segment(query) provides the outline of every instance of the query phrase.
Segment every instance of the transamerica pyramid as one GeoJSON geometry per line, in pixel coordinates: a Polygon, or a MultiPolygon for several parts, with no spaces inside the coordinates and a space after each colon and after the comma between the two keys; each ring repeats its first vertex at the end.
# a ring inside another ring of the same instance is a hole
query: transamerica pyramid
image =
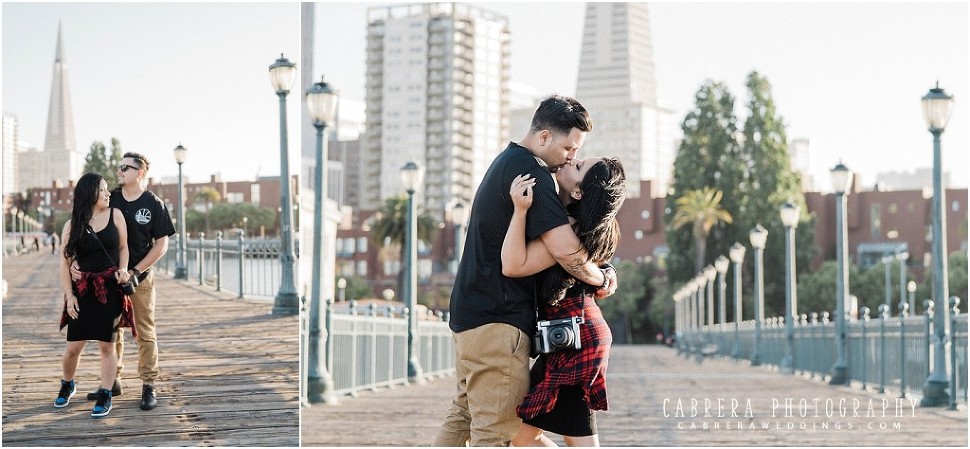
{"type": "Polygon", "coordinates": [[[42,176],[36,181],[43,183],[35,187],[50,186],[52,181],[65,184],[70,180],[75,180],[80,177],[83,166],[83,154],[79,152],[76,144],[73,114],[61,24],[59,23],[53,72],[45,140],[44,151],[48,164],[46,170],[46,176],[42,176]]]}

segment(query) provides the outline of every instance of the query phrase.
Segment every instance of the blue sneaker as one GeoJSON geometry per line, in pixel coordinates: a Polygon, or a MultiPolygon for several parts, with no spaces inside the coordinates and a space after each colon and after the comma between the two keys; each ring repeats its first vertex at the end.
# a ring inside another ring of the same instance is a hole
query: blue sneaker
{"type": "Polygon", "coordinates": [[[96,404],[93,409],[91,415],[93,417],[102,417],[106,416],[110,413],[112,406],[112,395],[111,390],[103,388],[98,389],[98,396],[96,404]]]}
{"type": "Polygon", "coordinates": [[[75,395],[77,390],[76,385],[73,379],[70,381],[61,380],[61,387],[57,397],[54,402],[54,406],[57,408],[62,408],[68,405],[71,398],[75,395]]]}

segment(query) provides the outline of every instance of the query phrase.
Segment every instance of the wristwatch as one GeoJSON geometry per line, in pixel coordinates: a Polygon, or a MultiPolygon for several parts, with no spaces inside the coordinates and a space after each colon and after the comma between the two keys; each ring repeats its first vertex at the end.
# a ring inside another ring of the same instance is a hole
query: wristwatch
{"type": "Polygon", "coordinates": [[[137,278],[138,277],[140,276],[141,272],[137,268],[133,268],[128,271],[130,271],[134,274],[132,276],[137,278]]]}

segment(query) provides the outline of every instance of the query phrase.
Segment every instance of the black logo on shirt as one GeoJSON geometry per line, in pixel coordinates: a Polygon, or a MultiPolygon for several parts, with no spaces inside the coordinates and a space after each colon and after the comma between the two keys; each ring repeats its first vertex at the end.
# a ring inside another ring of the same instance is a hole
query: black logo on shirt
{"type": "Polygon", "coordinates": [[[148,224],[151,220],[151,213],[147,208],[142,208],[137,211],[135,215],[135,220],[140,224],[148,224]]]}

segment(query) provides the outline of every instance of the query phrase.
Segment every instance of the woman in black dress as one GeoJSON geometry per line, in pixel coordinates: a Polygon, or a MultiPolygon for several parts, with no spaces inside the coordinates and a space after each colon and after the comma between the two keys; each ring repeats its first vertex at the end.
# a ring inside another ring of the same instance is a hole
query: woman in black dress
{"type": "MultiPolygon", "coordinates": [[[[530,275],[540,271],[538,315],[539,320],[551,320],[582,316],[579,328],[581,348],[541,354],[532,368],[530,390],[516,412],[523,422],[512,441],[513,446],[556,446],[543,432],[548,431],[562,435],[567,445],[586,447],[599,446],[595,410],[607,410],[605,374],[613,336],[596,302],[597,287],[578,282],[555,261],[540,240],[525,242],[526,214],[532,202],[531,188],[536,183],[533,178],[523,174],[513,181],[510,192],[515,209],[502,249],[503,274],[510,276],[530,275]]],[[[625,173],[619,161],[612,158],[592,158],[584,160],[573,160],[571,164],[560,169],[555,175],[561,200],[566,206],[573,228],[591,259],[603,267],[614,255],[619,240],[619,229],[615,217],[624,200],[625,173]]]]}
{"type": "Polygon", "coordinates": [[[118,266],[127,267],[128,260],[127,233],[124,217],[120,211],[108,207],[110,194],[104,177],[95,173],[88,173],[82,176],[75,187],[71,219],[65,223],[62,237],[64,257],[60,274],[65,303],[60,326],[67,326],[67,345],[63,360],[63,375],[60,392],[55,400],[55,407],[66,407],[77,390],[74,376],[78,366],[80,355],[88,340],[98,340],[101,363],[101,384],[92,417],[106,416],[111,411],[111,390],[116,372],[118,360],[114,347],[115,331],[125,321],[126,299],[118,286],[130,280],[127,270],[118,270],[118,266]],[[69,267],[75,259],[82,274],[78,280],[72,282],[69,267]]]}

